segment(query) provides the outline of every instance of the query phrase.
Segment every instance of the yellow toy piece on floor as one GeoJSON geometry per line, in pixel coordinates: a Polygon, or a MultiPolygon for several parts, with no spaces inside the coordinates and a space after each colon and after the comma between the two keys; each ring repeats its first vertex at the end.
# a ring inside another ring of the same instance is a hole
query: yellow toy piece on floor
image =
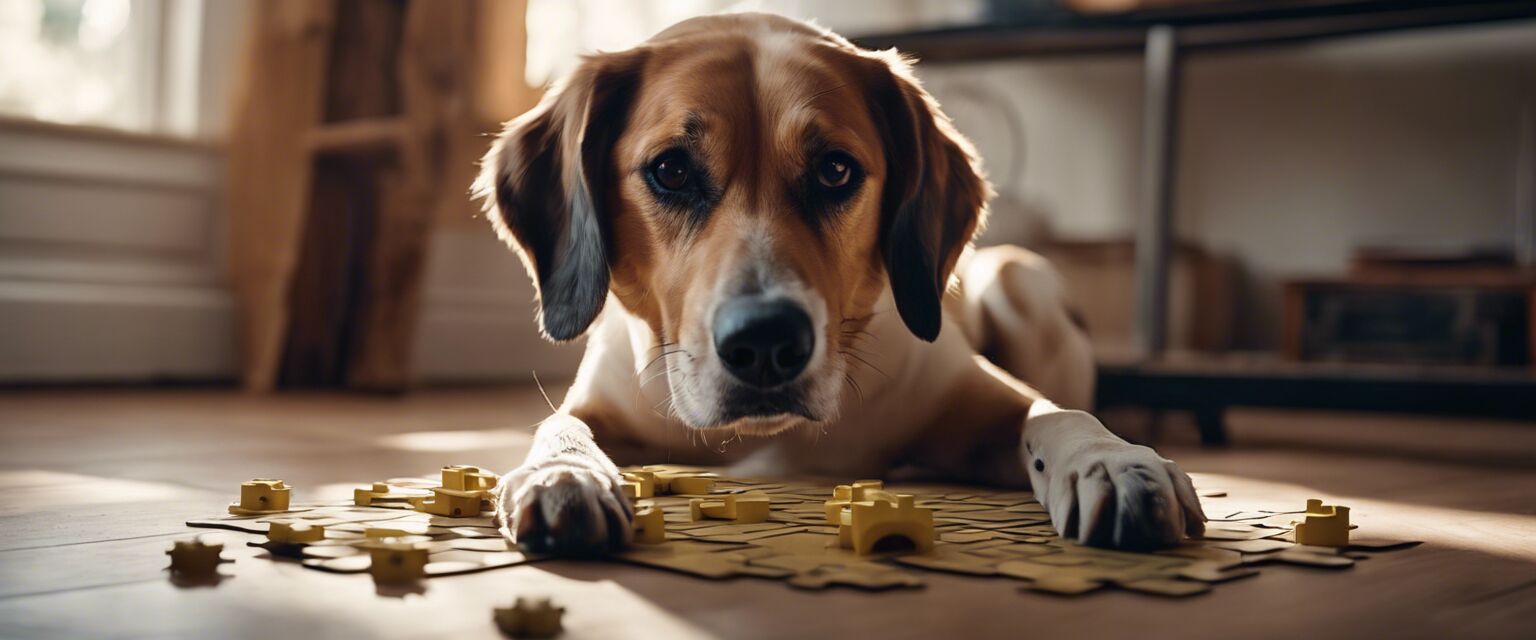
{"type": "Polygon", "coordinates": [[[448,517],[476,517],[481,515],[485,491],[462,491],[439,487],[432,489],[433,495],[429,497],[412,498],[410,502],[417,511],[448,517]]]}
{"type": "Polygon", "coordinates": [[[317,542],[325,538],[325,527],[320,525],[298,524],[279,522],[270,522],[267,536],[269,541],[281,543],[306,543],[317,542]]]}
{"type": "Polygon", "coordinates": [[[170,571],[179,576],[190,578],[207,578],[216,575],[218,564],[233,561],[221,557],[223,543],[205,543],[200,540],[189,541],[176,541],[171,549],[165,551],[171,560],[170,571]]]}
{"type": "Polygon", "coordinates": [[[240,501],[230,505],[228,509],[232,515],[266,515],[288,511],[290,503],[290,490],[281,479],[255,479],[241,484],[240,501]]]}
{"type": "Polygon", "coordinates": [[[465,465],[448,465],[441,470],[442,488],[458,491],[489,491],[497,486],[498,479],[495,475],[487,473],[477,467],[465,465]]]}
{"type": "Polygon", "coordinates": [[[354,506],[361,506],[402,505],[409,503],[410,499],[414,497],[420,497],[418,492],[392,492],[389,484],[381,482],[374,482],[370,488],[360,488],[354,489],[354,506]]]}
{"type": "Polygon", "coordinates": [[[410,583],[425,578],[425,567],[428,562],[429,548],[426,543],[406,542],[396,538],[384,538],[374,541],[370,541],[360,546],[368,550],[370,557],[369,571],[376,582],[389,584],[410,583]]]}
{"type": "Polygon", "coordinates": [[[771,500],[768,495],[760,492],[748,492],[740,494],[727,494],[709,498],[695,498],[690,501],[690,514],[693,521],[708,519],[729,520],[736,524],[746,524],[766,522],[770,512],[771,500]]]}
{"type": "Polygon", "coordinates": [[[650,495],[640,495],[641,499],[659,495],[707,495],[713,490],[716,474],[695,469],[681,468],[664,465],[652,465],[630,470],[624,472],[650,478],[652,485],[650,495]]]}
{"type": "Polygon", "coordinates": [[[839,544],[845,548],[850,548],[860,555],[866,555],[883,549],[894,540],[903,540],[910,543],[912,550],[919,553],[931,552],[934,546],[935,534],[932,509],[915,507],[914,496],[899,494],[894,496],[894,502],[883,499],[850,503],[840,514],[839,533],[839,544]]]}
{"type": "Polygon", "coordinates": [[[394,537],[402,537],[412,535],[410,532],[400,529],[379,527],[367,527],[364,531],[365,538],[372,539],[378,539],[394,537]]]}
{"type": "Polygon", "coordinates": [[[633,528],[633,541],[642,544],[659,544],[665,542],[666,536],[664,513],[661,509],[650,503],[643,503],[636,508],[633,528]]]}
{"type": "Polygon", "coordinates": [[[654,497],[656,490],[656,474],[649,471],[639,470],[621,472],[622,482],[622,490],[625,496],[632,500],[645,499],[654,497]]]}
{"type": "Polygon", "coordinates": [[[879,480],[859,480],[849,485],[839,485],[834,488],[834,494],[833,498],[825,502],[825,514],[828,524],[835,526],[841,524],[841,512],[852,502],[860,502],[872,499],[867,493],[874,491],[883,492],[883,482],[879,480]]]}
{"type": "Polygon", "coordinates": [[[542,598],[530,601],[519,596],[512,607],[494,609],[493,619],[502,632],[514,638],[552,638],[563,632],[562,621],[565,608],[553,606],[548,598],[542,598]]]}
{"type": "Polygon", "coordinates": [[[1304,521],[1297,524],[1294,531],[1296,542],[1301,545],[1339,547],[1347,546],[1349,542],[1349,531],[1351,527],[1349,520],[1349,506],[1324,505],[1320,499],[1308,499],[1304,521]]]}

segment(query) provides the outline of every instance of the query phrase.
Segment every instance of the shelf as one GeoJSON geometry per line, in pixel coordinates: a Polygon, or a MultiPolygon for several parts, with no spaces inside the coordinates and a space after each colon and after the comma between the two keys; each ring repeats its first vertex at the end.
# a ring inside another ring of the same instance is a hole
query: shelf
{"type": "Polygon", "coordinates": [[[1230,356],[1172,355],[1147,362],[1101,363],[1099,370],[1098,403],[1101,407],[1128,405],[1218,413],[1228,406],[1244,406],[1411,412],[1470,415],[1536,420],[1536,370],[1511,367],[1504,368],[1382,365],[1286,362],[1267,355],[1242,354],[1230,356]]]}
{"type": "Polygon", "coordinates": [[[1190,52],[1261,46],[1336,37],[1413,29],[1528,19],[1536,19],[1536,0],[1472,0],[1459,2],[1394,0],[1274,0],[1220,3],[1109,14],[1079,14],[1061,10],[1034,13],[1013,23],[978,25],[853,37],[860,46],[881,49],[893,47],[927,62],[952,62],[1039,56],[1142,52],[1148,29],[1159,24],[1177,28],[1179,49],[1190,52]]]}

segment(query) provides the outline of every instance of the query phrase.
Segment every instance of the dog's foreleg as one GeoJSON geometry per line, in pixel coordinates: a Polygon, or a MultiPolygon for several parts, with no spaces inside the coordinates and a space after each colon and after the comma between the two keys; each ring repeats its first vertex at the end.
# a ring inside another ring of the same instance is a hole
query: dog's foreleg
{"type": "Polygon", "coordinates": [[[1163,458],[1150,448],[1127,443],[1104,427],[1098,419],[1087,412],[1061,409],[1046,399],[1038,398],[1032,402],[1022,435],[1022,457],[1037,499],[1046,507],[1059,534],[1089,545],[1131,549],[1164,547],[1178,544],[1185,537],[1203,534],[1205,518],[1197,495],[1188,476],[1173,462],[1163,458]]]}
{"type": "Polygon", "coordinates": [[[622,493],[618,469],[595,442],[592,429],[583,421],[569,414],[557,413],[544,420],[537,429],[532,446],[523,464],[505,476],[499,486],[498,517],[503,535],[532,552],[566,555],[590,555],[622,547],[629,539],[633,516],[632,507],[622,493]]]}

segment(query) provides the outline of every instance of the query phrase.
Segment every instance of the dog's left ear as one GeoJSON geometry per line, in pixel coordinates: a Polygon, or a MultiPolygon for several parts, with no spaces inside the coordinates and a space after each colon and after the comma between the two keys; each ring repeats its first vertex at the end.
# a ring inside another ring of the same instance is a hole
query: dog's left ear
{"type": "Polygon", "coordinates": [[[940,333],[942,321],[942,297],[961,253],[984,225],[986,199],[992,195],[970,142],[959,133],[913,76],[909,64],[893,51],[865,52],[871,109],[876,123],[882,129],[887,172],[881,196],[881,243],[885,265],[899,314],[911,332],[925,341],[934,341],[940,333]]]}

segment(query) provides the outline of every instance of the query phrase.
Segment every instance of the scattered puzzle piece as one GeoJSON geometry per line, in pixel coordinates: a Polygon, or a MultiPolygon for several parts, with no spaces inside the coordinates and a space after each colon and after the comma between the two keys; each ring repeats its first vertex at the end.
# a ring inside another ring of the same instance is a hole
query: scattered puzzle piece
{"type": "Polygon", "coordinates": [[[710,498],[694,498],[689,501],[691,519],[695,521],[706,519],[728,520],[740,524],[760,523],[767,521],[770,511],[771,500],[767,494],[752,492],[720,495],[718,499],[710,498]]]}
{"type": "Polygon", "coordinates": [[[278,521],[269,522],[267,537],[270,542],[293,544],[298,543],[310,543],[322,540],[326,537],[325,527],[320,525],[299,524],[278,521]]]}
{"type": "Polygon", "coordinates": [[[642,544],[659,544],[666,541],[666,530],[662,509],[652,504],[645,504],[636,508],[633,530],[633,541],[642,544]]]}
{"type": "Polygon", "coordinates": [[[231,504],[228,509],[231,514],[240,515],[266,515],[286,512],[289,508],[291,490],[279,479],[254,479],[241,485],[239,502],[231,504]]]}
{"type": "Polygon", "coordinates": [[[1320,499],[1308,499],[1303,522],[1296,524],[1294,531],[1296,542],[1302,545],[1340,547],[1349,545],[1349,508],[1344,506],[1324,505],[1320,499]]]}
{"type": "Polygon", "coordinates": [[[498,480],[497,476],[485,472],[477,467],[464,465],[450,465],[442,468],[441,472],[442,488],[458,491],[471,491],[488,492],[496,487],[498,480]]]}
{"type": "Polygon", "coordinates": [[[384,538],[367,543],[364,547],[369,553],[369,571],[376,582],[390,584],[414,582],[425,577],[428,558],[428,543],[409,541],[397,538],[384,538]]]}
{"type": "Polygon", "coordinates": [[[456,518],[463,517],[475,517],[481,515],[482,505],[482,491],[463,491],[439,487],[432,489],[432,497],[412,498],[411,503],[417,511],[440,516],[456,518]]]}
{"type": "Polygon", "coordinates": [[[839,485],[834,488],[833,498],[824,502],[824,514],[828,525],[839,526],[842,522],[842,512],[851,502],[862,502],[870,499],[869,492],[883,491],[883,482],[879,480],[859,480],[849,485],[839,485]]]}
{"type": "Polygon", "coordinates": [[[210,578],[217,575],[217,568],[220,563],[233,561],[222,557],[223,543],[205,543],[198,539],[186,541],[176,541],[171,549],[165,551],[171,560],[170,571],[175,575],[198,579],[210,578]]]}
{"type": "Polygon", "coordinates": [[[871,501],[851,502],[841,510],[838,534],[840,546],[852,549],[859,555],[866,555],[885,548],[890,543],[907,546],[920,553],[931,551],[934,546],[934,523],[932,510],[915,506],[914,496],[902,494],[894,496],[895,502],[886,501],[882,495],[871,501]]]}
{"type": "Polygon", "coordinates": [[[510,637],[519,638],[552,638],[563,632],[562,621],[564,608],[553,606],[547,597],[530,601],[519,596],[512,607],[495,609],[493,618],[499,629],[510,637]]]}
{"type": "Polygon", "coordinates": [[[354,505],[362,507],[377,506],[385,506],[406,507],[410,506],[410,499],[424,496],[420,491],[414,490],[399,492],[392,491],[388,483],[376,482],[369,488],[360,488],[354,489],[354,505]]]}
{"type": "Polygon", "coordinates": [[[645,499],[654,497],[656,492],[656,478],[654,472],[641,470],[635,471],[626,471],[621,474],[622,482],[621,487],[624,495],[632,500],[645,499]]]}

